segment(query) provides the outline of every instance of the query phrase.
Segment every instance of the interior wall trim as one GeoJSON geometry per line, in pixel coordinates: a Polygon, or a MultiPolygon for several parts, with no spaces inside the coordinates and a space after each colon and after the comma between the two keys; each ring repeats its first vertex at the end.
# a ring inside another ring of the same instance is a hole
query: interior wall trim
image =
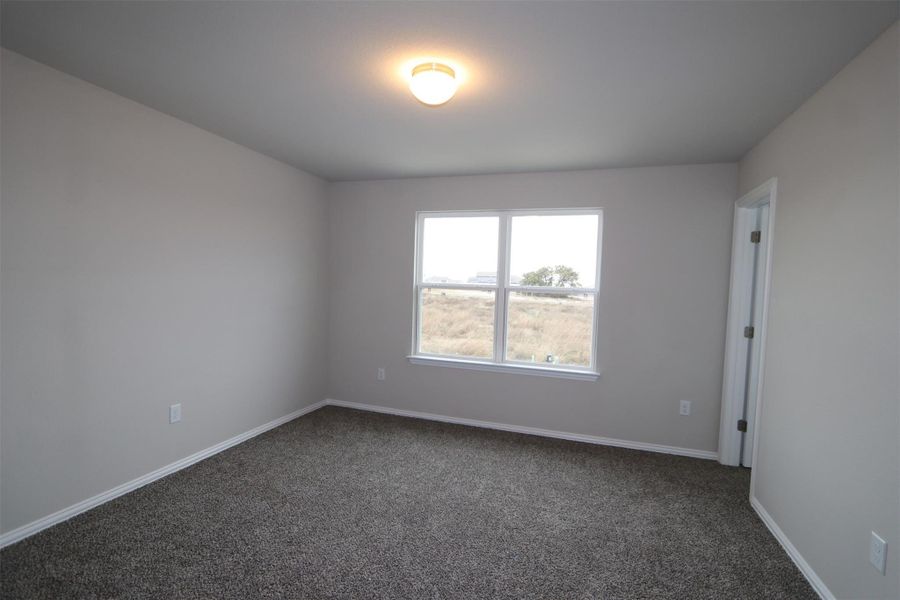
{"type": "Polygon", "coordinates": [[[101,493],[0,535],[0,548],[13,544],[39,532],[114,499],[212,456],[270,430],[318,409],[327,403],[323,400],[305,407],[252,429],[207,448],[101,493]]]}
{"type": "Polygon", "coordinates": [[[750,496],[751,505],[767,527],[822,600],[837,600],[835,595],[831,592],[822,580],[796,548],[756,497],[750,496]]]}
{"type": "Polygon", "coordinates": [[[327,399],[325,404],[373,412],[484,428],[594,444],[618,447],[712,460],[718,460],[718,452],[626,440],[523,426],[448,416],[423,412],[331,399],[327,399]]]}
{"type": "Polygon", "coordinates": [[[178,471],[279,426],[328,405],[380,413],[464,425],[552,438],[705,459],[715,460],[719,457],[716,452],[572,433],[486,421],[455,417],[368,404],[349,402],[332,399],[325,399],[245,432],[77,503],[0,535],[0,548],[13,544],[50,527],[178,471]]]}

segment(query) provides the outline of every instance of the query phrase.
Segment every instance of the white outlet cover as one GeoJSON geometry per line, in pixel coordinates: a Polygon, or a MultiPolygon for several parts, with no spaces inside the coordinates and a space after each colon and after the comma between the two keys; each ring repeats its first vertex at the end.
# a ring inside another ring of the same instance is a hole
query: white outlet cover
{"type": "Polygon", "coordinates": [[[384,368],[378,368],[377,373],[377,379],[381,381],[383,381],[386,379],[386,375],[385,370],[384,368]]]}
{"type": "Polygon", "coordinates": [[[869,560],[872,565],[880,572],[885,575],[886,571],[887,542],[873,531],[871,534],[870,553],[869,560]]]}
{"type": "Polygon", "coordinates": [[[169,420],[170,424],[178,422],[181,420],[181,403],[177,404],[174,404],[169,407],[169,420]]]}
{"type": "Polygon", "coordinates": [[[680,402],[680,409],[679,411],[681,416],[686,416],[690,415],[691,411],[691,401],[684,400],[680,402]]]}

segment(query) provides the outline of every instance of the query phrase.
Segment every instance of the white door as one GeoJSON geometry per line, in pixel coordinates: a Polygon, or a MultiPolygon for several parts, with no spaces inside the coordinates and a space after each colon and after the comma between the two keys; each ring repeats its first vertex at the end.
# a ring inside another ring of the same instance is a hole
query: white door
{"type": "Polygon", "coordinates": [[[760,354],[761,346],[759,335],[763,317],[765,276],[769,223],[769,205],[765,204],[755,209],[755,226],[751,236],[753,248],[753,258],[752,281],[749,287],[751,298],[745,336],[747,346],[747,359],[742,420],[746,423],[746,431],[742,432],[741,457],[740,462],[741,466],[752,467],[754,430],[756,410],[756,403],[760,378],[760,354]]]}

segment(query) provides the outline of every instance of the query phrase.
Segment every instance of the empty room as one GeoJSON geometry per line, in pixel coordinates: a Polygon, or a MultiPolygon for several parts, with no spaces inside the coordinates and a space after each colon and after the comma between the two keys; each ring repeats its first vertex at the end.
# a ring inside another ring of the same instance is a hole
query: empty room
{"type": "Polygon", "coordinates": [[[873,1],[81,1],[0,1],[0,598],[12,599],[787,600],[900,600],[900,2],[873,1]]]}

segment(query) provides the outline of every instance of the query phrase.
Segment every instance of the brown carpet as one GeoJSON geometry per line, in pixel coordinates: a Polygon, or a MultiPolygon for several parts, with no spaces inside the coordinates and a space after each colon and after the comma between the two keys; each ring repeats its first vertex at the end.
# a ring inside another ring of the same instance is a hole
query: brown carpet
{"type": "Polygon", "coordinates": [[[0,552],[0,591],[3,598],[177,599],[182,598],[247,599],[281,598],[516,599],[815,599],[816,595],[750,507],[747,499],[749,472],[708,461],[577,443],[326,407],[18,543],[0,552]]]}

